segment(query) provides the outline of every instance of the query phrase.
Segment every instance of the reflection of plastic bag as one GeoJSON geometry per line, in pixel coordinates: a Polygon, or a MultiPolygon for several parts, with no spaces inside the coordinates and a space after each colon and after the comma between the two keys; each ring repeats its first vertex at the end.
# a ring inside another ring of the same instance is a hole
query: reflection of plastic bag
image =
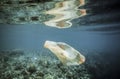
{"type": "Polygon", "coordinates": [[[47,48],[53,52],[63,64],[68,65],[78,65],[84,62],[85,62],[85,57],[81,54],[79,53],[81,52],[79,52],[67,44],[62,42],[47,41],[46,41],[44,45],[45,48],[47,48]]]}
{"type": "Polygon", "coordinates": [[[85,0],[67,0],[63,1],[59,1],[61,2],[58,1],[55,5],[55,8],[51,9],[47,11],[45,11],[45,14],[54,15],[55,17],[50,19],[50,20],[44,22],[45,25],[58,28],[62,29],[63,28],[68,28],[72,26],[72,21],[71,23],[72,20],[86,15],[87,13],[86,14],[86,9],[78,9],[79,7],[85,4],[85,0]]]}

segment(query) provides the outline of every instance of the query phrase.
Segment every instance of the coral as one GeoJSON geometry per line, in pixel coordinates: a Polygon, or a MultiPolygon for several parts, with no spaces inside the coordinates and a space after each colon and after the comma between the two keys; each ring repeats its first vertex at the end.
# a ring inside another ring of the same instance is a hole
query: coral
{"type": "Polygon", "coordinates": [[[0,74],[0,79],[90,79],[91,76],[87,71],[84,65],[83,64],[78,66],[66,66],[64,65],[51,54],[50,53],[50,52],[46,50],[39,53],[35,53],[37,52],[30,53],[28,54],[27,52],[19,51],[1,51],[0,54],[0,72],[1,76],[0,74]],[[41,54],[41,53],[45,53],[46,54],[41,54]]]}

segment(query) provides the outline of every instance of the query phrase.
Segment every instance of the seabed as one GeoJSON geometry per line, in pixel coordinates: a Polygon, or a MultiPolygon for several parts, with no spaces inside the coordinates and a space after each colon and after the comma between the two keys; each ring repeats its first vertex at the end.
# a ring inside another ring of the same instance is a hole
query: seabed
{"type": "Polygon", "coordinates": [[[90,79],[91,75],[88,73],[87,69],[86,69],[84,64],[77,66],[66,66],[61,63],[57,58],[48,51],[36,52],[30,53],[23,51],[13,50],[15,51],[1,51],[0,54],[0,79],[90,79]]]}

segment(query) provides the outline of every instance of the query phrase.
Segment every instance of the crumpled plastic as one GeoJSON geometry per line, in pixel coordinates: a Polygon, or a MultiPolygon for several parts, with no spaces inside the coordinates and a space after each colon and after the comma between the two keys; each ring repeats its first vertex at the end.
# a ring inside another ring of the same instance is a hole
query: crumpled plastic
{"type": "Polygon", "coordinates": [[[68,66],[73,65],[79,65],[85,62],[85,56],[84,56],[78,51],[69,45],[65,43],[61,42],[47,41],[45,41],[44,46],[45,48],[49,49],[52,53],[56,55],[57,57],[63,64],[68,66]]]}

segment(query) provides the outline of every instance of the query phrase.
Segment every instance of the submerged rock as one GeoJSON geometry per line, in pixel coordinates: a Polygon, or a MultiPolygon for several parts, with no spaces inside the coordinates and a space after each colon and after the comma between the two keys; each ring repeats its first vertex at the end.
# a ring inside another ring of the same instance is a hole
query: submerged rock
{"type": "Polygon", "coordinates": [[[32,73],[36,72],[37,69],[36,68],[34,65],[30,65],[28,69],[28,72],[32,73]]]}
{"type": "Polygon", "coordinates": [[[80,52],[76,50],[72,47],[65,43],[61,42],[47,41],[46,41],[44,45],[45,48],[47,48],[55,54],[62,63],[69,66],[70,65],[77,65],[81,64],[85,62],[85,58],[80,52]]]}
{"type": "Polygon", "coordinates": [[[51,53],[47,50],[43,50],[45,51],[39,51],[39,54],[37,54],[38,52],[33,51],[29,54],[28,52],[24,51],[25,52],[23,56],[22,54],[18,56],[19,55],[11,56],[11,53],[15,52],[13,51],[7,51],[1,52],[0,50],[0,79],[91,79],[91,76],[87,70],[85,66],[85,64],[74,66],[66,66],[62,64],[61,64],[59,60],[56,60],[56,59],[53,54],[49,54],[51,53]],[[4,61],[4,63],[2,59],[6,56],[9,57],[8,61],[4,61]],[[39,57],[33,62],[33,57],[39,57]],[[50,63],[49,64],[45,64],[46,60],[48,62],[46,63],[50,63]],[[34,56],[33,55],[34,53],[34,56]]]}

